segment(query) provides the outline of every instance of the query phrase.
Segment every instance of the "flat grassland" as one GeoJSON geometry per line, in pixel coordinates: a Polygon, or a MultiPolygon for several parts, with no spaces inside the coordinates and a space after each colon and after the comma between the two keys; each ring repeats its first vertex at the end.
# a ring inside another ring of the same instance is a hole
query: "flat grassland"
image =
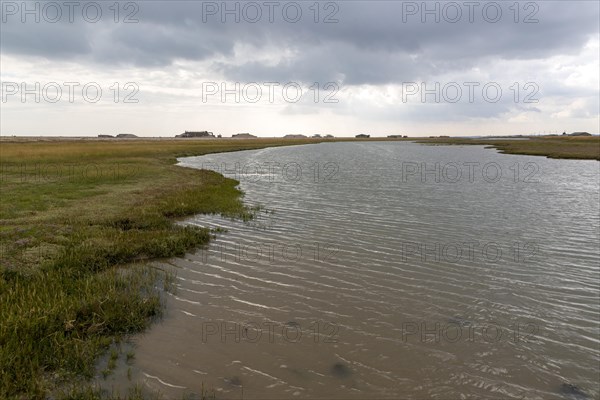
{"type": "Polygon", "coordinates": [[[498,149],[502,153],[541,156],[545,156],[549,158],[566,159],[591,159],[600,160],[600,136],[542,136],[540,137],[529,137],[529,139],[518,140],[501,138],[487,139],[447,138],[429,138],[416,141],[419,143],[442,145],[483,145],[498,149]]]}
{"type": "Polygon", "coordinates": [[[106,141],[96,140],[3,140],[0,145],[0,398],[45,398],[50,394],[60,397],[81,397],[81,394],[56,390],[93,376],[96,358],[123,335],[141,331],[161,312],[160,298],[155,284],[169,285],[169,275],[143,264],[145,260],[176,256],[207,243],[212,233],[205,229],[180,226],[174,223],[177,219],[199,213],[216,213],[244,219],[252,218],[252,212],[243,205],[236,181],[214,172],[182,168],[175,165],[176,157],[287,145],[316,143],[316,140],[139,140],[106,141]]]}

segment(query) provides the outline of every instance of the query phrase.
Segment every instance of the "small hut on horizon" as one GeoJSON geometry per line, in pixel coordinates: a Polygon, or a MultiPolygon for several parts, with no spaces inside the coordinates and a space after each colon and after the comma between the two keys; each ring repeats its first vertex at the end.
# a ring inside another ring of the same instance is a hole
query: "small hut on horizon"
{"type": "Polygon", "coordinates": [[[214,139],[214,135],[212,132],[204,131],[186,131],[183,133],[174,137],[179,138],[189,138],[208,137],[213,137],[214,139]]]}

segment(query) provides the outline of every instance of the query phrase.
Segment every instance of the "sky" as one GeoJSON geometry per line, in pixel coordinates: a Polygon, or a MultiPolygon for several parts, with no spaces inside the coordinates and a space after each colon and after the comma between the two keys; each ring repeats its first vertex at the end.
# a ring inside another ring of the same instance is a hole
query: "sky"
{"type": "Polygon", "coordinates": [[[291,134],[350,136],[363,133],[373,136],[401,135],[416,136],[443,135],[455,136],[536,134],[581,131],[600,133],[600,14],[598,1],[453,1],[193,1],[1,1],[0,66],[1,91],[0,135],[91,136],[122,133],[168,137],[187,131],[209,131],[225,136],[245,132],[266,138],[291,134]]]}

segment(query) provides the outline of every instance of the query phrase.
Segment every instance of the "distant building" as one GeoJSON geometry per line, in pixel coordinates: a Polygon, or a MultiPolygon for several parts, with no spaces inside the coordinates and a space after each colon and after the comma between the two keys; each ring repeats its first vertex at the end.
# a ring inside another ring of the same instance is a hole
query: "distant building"
{"type": "Polygon", "coordinates": [[[334,136],[330,134],[326,134],[328,135],[325,135],[325,138],[329,139],[334,138],[334,136]]]}
{"type": "Polygon", "coordinates": [[[306,139],[307,137],[307,136],[300,134],[287,134],[289,135],[285,135],[284,138],[289,139],[306,139]]]}
{"type": "Polygon", "coordinates": [[[117,135],[116,138],[137,138],[137,135],[133,134],[122,133],[117,135]]]}
{"type": "Polygon", "coordinates": [[[572,133],[568,136],[593,136],[590,133],[586,132],[575,132],[573,133],[572,133]]]}
{"type": "Polygon", "coordinates": [[[257,136],[247,133],[241,133],[233,135],[232,134],[232,138],[241,139],[253,139],[257,138],[257,136]]]}
{"type": "Polygon", "coordinates": [[[400,135],[389,135],[386,137],[391,138],[396,138],[394,139],[398,138],[402,138],[404,136],[400,135]]]}
{"type": "Polygon", "coordinates": [[[115,137],[111,135],[101,134],[97,136],[99,137],[97,138],[113,138],[115,137]]]}
{"type": "Polygon", "coordinates": [[[175,136],[178,138],[191,138],[210,137],[214,138],[214,134],[212,132],[204,131],[186,131],[182,134],[178,135],[175,136]]]}
{"type": "Polygon", "coordinates": [[[354,137],[358,138],[370,138],[370,135],[364,134],[359,134],[354,137]]]}

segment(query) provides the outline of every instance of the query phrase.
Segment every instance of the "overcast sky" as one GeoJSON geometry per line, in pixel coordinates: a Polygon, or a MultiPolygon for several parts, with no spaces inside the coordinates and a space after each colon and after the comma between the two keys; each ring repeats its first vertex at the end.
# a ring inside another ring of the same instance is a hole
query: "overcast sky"
{"type": "Polygon", "coordinates": [[[599,132],[600,15],[598,1],[477,2],[327,1],[229,1],[225,2],[179,1],[85,2],[72,1],[2,2],[1,47],[1,135],[86,135],[132,133],[142,136],[172,136],[187,130],[208,130],[225,136],[246,131],[261,136],[317,133],[344,136],[366,133],[376,136],[399,134],[413,136],[559,133],[577,131],[599,132]]]}

